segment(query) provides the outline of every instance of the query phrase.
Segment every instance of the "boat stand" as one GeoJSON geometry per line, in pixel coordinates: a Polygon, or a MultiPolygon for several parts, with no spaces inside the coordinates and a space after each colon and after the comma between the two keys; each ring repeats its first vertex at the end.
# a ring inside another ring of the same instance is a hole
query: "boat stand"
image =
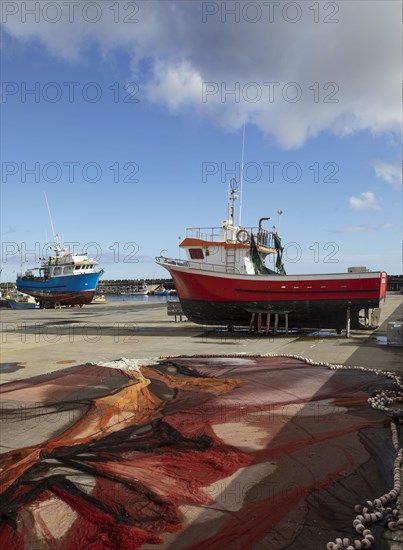
{"type": "Polygon", "coordinates": [[[249,327],[249,332],[252,332],[253,328],[255,324],[256,316],[257,314],[257,331],[259,334],[262,330],[262,324],[264,328],[264,333],[266,337],[269,333],[271,316],[273,313],[274,317],[273,335],[276,335],[277,333],[279,321],[279,316],[284,315],[284,320],[285,334],[288,335],[289,322],[288,317],[289,311],[279,312],[265,311],[263,312],[252,312],[249,327]],[[264,315],[266,315],[265,324],[264,321],[264,315]]]}
{"type": "MultiPolygon", "coordinates": [[[[284,315],[284,323],[285,333],[288,337],[289,329],[289,311],[278,311],[274,312],[265,310],[266,311],[251,311],[251,317],[249,327],[249,332],[252,332],[256,325],[256,332],[260,333],[264,330],[264,335],[267,336],[269,332],[270,328],[271,316],[274,315],[273,335],[276,335],[279,327],[279,317],[284,315]],[[255,319],[257,314],[257,320],[255,319]]],[[[346,338],[350,338],[351,330],[351,309],[349,306],[346,311],[346,324],[345,328],[346,332],[346,338]]]]}
{"type": "Polygon", "coordinates": [[[346,338],[349,338],[350,336],[350,307],[348,307],[346,313],[346,338]]]}

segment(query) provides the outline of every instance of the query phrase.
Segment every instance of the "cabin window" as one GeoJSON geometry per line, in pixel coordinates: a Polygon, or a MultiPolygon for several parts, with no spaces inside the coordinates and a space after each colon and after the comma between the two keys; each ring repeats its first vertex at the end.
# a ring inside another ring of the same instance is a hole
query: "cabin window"
{"type": "Polygon", "coordinates": [[[202,249],[189,248],[189,254],[191,259],[204,259],[204,254],[202,249]]]}
{"type": "Polygon", "coordinates": [[[64,275],[65,274],[71,273],[73,268],[71,266],[67,266],[66,268],[65,266],[63,273],[64,271],[64,275]]]}
{"type": "Polygon", "coordinates": [[[60,267],[55,267],[53,273],[53,275],[60,275],[62,270],[62,268],[60,267]]]}
{"type": "Polygon", "coordinates": [[[81,266],[75,266],[75,270],[80,270],[81,268],[81,266]]]}

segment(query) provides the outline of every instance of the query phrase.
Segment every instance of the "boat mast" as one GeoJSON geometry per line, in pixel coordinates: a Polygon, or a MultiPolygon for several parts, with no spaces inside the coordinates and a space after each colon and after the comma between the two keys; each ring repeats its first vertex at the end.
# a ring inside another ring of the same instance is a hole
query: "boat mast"
{"type": "Polygon", "coordinates": [[[52,230],[53,237],[55,241],[56,252],[60,252],[62,247],[61,246],[60,238],[58,234],[55,233],[54,227],[51,214],[50,208],[48,202],[46,193],[44,192],[45,199],[49,216],[52,230]]]}
{"type": "Polygon", "coordinates": [[[241,226],[242,222],[242,203],[243,183],[243,179],[244,159],[244,155],[245,133],[245,121],[244,119],[243,130],[242,146],[241,163],[240,184],[240,196],[239,217],[239,226],[241,226]]]}
{"type": "Polygon", "coordinates": [[[235,210],[234,206],[235,202],[238,198],[238,196],[236,192],[238,186],[235,178],[232,178],[229,183],[228,209],[228,218],[231,222],[232,226],[234,226],[235,222],[234,218],[235,218],[234,214],[235,210]]]}

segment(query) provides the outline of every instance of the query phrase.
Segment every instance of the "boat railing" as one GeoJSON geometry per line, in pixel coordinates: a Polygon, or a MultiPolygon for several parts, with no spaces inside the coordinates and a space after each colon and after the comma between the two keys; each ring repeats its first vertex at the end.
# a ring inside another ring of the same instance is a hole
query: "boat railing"
{"type": "Polygon", "coordinates": [[[253,228],[253,234],[255,237],[257,246],[261,246],[267,248],[274,248],[274,240],[273,233],[261,228],[253,228]]]}
{"type": "Polygon", "coordinates": [[[186,228],[186,237],[208,241],[218,241],[222,239],[222,227],[203,227],[201,228],[186,228]]]}
{"type": "Polygon", "coordinates": [[[227,236],[233,235],[235,243],[238,234],[241,230],[243,233],[243,237],[248,234],[254,236],[256,244],[267,248],[273,248],[274,244],[273,233],[264,229],[257,227],[245,227],[239,228],[236,234],[231,227],[224,228],[222,227],[203,227],[199,228],[186,228],[186,237],[196,239],[213,242],[221,242],[223,239],[223,232],[226,237],[226,240],[230,240],[227,236]]]}
{"type": "MultiPolygon", "coordinates": [[[[156,257],[157,263],[193,269],[197,269],[205,271],[209,271],[226,273],[227,271],[226,265],[220,264],[213,264],[204,262],[200,262],[191,260],[187,260],[167,258],[163,256],[156,257]]],[[[239,269],[235,267],[232,271],[232,273],[241,273],[239,269]]]]}

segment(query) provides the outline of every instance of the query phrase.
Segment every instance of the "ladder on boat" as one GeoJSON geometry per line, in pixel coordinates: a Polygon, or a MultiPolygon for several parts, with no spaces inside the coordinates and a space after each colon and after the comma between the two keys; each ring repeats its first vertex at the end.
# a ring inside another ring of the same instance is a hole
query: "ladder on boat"
{"type": "Polygon", "coordinates": [[[235,247],[233,248],[227,248],[226,251],[226,271],[231,273],[235,273],[236,269],[236,249],[235,247]]]}

